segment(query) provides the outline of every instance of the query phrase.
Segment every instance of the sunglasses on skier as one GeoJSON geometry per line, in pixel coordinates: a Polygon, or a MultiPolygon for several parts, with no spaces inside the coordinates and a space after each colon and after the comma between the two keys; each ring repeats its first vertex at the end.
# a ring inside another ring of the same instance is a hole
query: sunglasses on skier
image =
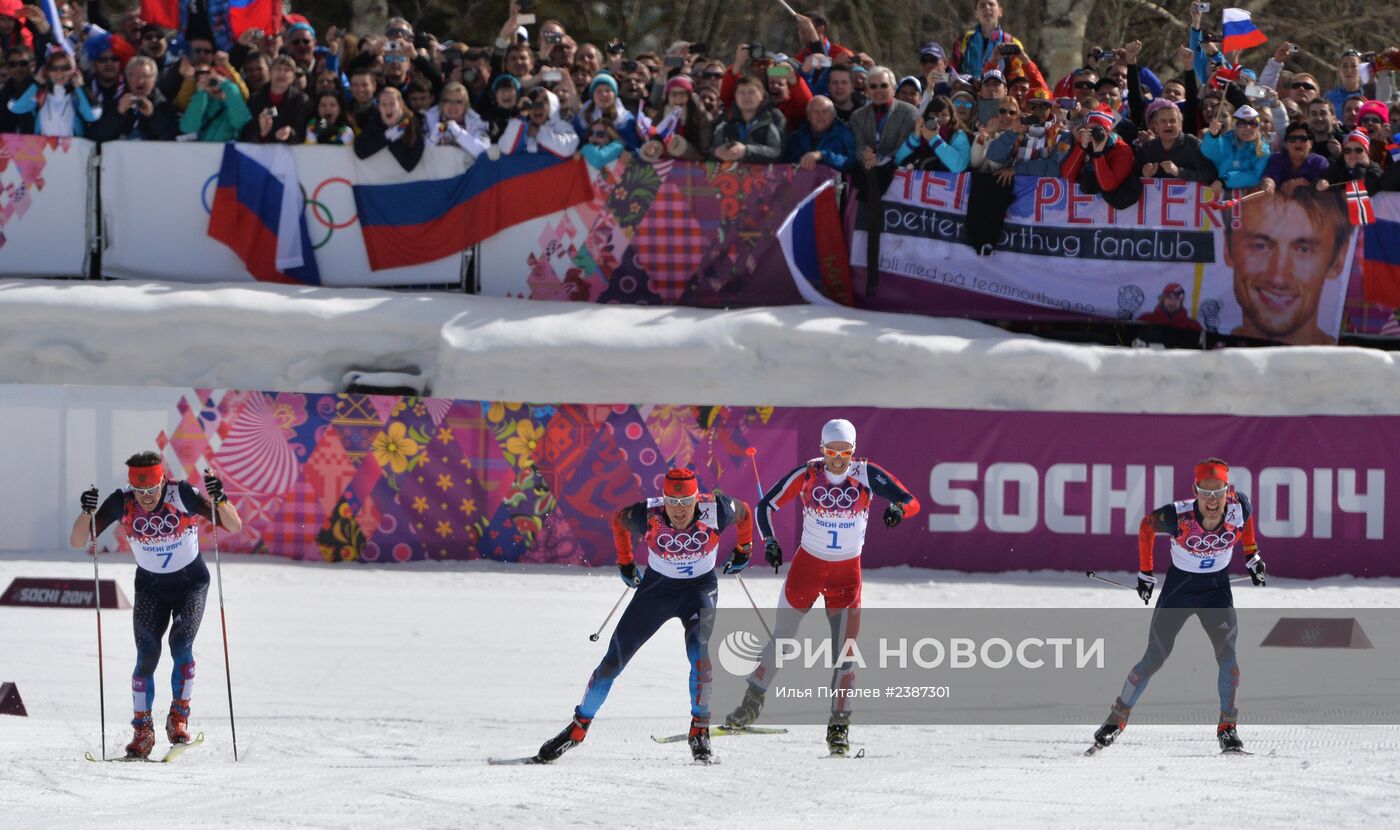
{"type": "Polygon", "coordinates": [[[667,506],[687,506],[694,503],[698,497],[696,494],[682,497],[673,497],[667,496],[663,497],[667,506]]]}
{"type": "Polygon", "coordinates": [[[822,452],[825,457],[832,458],[851,458],[854,453],[854,447],[847,449],[839,450],[833,449],[824,445],[822,448],[822,452]]]}
{"type": "Polygon", "coordinates": [[[1226,496],[1229,488],[1228,485],[1217,489],[1207,489],[1196,484],[1195,489],[1199,496],[1207,498],[1222,498],[1226,496]]]}
{"type": "Polygon", "coordinates": [[[155,486],[147,488],[136,487],[134,484],[130,486],[131,491],[137,495],[146,496],[154,495],[160,492],[164,486],[165,482],[161,481],[155,486]]]}

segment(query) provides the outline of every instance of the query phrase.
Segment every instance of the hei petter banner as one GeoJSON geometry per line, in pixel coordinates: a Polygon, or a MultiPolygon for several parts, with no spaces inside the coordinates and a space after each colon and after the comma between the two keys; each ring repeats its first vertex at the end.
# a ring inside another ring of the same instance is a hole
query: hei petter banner
{"type": "MultiPolygon", "coordinates": [[[[985,210],[970,196],[972,175],[899,171],[884,196],[880,212],[880,291],[862,305],[882,310],[919,311],[958,316],[1062,319],[1092,317],[1140,321],[1304,345],[1335,344],[1340,329],[1355,247],[1353,229],[1339,194],[1299,188],[1292,194],[1229,195],[1227,200],[1200,183],[1168,179],[1144,179],[1141,200],[1121,212],[1063,179],[1016,177],[1014,198],[990,255],[982,256],[969,243],[968,227],[1000,220],[994,205],[985,210]]],[[[860,213],[851,247],[853,265],[866,266],[866,221],[860,213]]]]}

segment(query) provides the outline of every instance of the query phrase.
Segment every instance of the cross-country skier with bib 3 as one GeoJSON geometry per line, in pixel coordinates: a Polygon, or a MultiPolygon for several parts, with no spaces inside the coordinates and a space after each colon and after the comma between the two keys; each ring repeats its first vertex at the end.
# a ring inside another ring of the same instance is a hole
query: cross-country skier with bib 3
{"type": "Polygon", "coordinates": [[[621,509],[612,522],[621,579],[637,590],[614,630],[607,652],[589,679],[582,701],[575,709],[573,720],[558,735],[543,744],[533,762],[551,762],[583,740],[616,679],[641,646],[672,618],[681,620],[690,667],[689,694],[692,720],[687,740],[695,762],[711,763],[709,694],[712,678],[709,644],[717,598],[716,565],[721,533],[733,524],[737,529],[737,544],[722,567],[725,574],[739,573],[748,563],[752,548],[753,519],[748,504],[719,492],[701,494],[694,471],[674,468],[665,475],[662,498],[652,498],[621,509]],[[640,574],[633,555],[633,535],[641,536],[648,552],[645,574],[640,574]]]}
{"type": "Polygon", "coordinates": [[[171,677],[172,701],[165,725],[167,738],[173,744],[190,742],[188,723],[195,668],[192,646],[201,624],[210,576],[199,550],[197,517],[211,519],[217,507],[219,526],[235,533],[243,526],[236,510],[225,498],[221,480],[207,473],[203,480],[208,500],[185,481],[168,481],[160,454],[146,450],[127,459],[129,484],[98,505],[99,491],[94,487],[81,494],[82,511],[73,524],[69,542],[75,547],[84,547],[109,526],[119,522],[137,562],[133,627],[138,656],[132,679],[134,737],[125,749],[127,758],[148,758],[155,744],[152,710],[155,692],[154,674],[162,651],[161,638],[170,626],[169,643],[174,664],[171,677]]]}
{"type": "Polygon", "coordinates": [[[1229,485],[1229,465],[1213,456],[1195,466],[1195,498],[1166,505],[1143,517],[1139,533],[1139,572],[1136,588],[1144,603],[1149,602],[1157,581],[1153,573],[1153,542],[1157,533],[1169,535],[1172,560],[1152,616],[1146,653],[1131,671],[1104,724],[1096,731],[1089,755],[1113,743],[1126,727],[1130,713],[1154,673],[1162,667],[1173,650],[1175,639],[1188,618],[1196,615],[1210,640],[1217,660],[1220,709],[1217,738],[1222,753],[1243,753],[1243,744],[1237,733],[1236,693],[1240,676],[1236,653],[1238,629],[1228,569],[1237,543],[1249,558],[1244,562],[1254,585],[1265,585],[1265,564],[1258,552],[1250,499],[1229,485]]]}
{"type": "MultiPolygon", "coordinates": [[[[884,525],[892,528],[919,511],[919,501],[891,474],[866,458],[854,458],[857,432],[849,420],[835,418],[824,425],[821,435],[821,456],[795,468],[765,494],[757,509],[759,528],[766,541],[765,559],[776,569],[784,562],[781,547],[773,533],[770,512],[798,498],[802,507],[801,542],[788,572],[778,606],[774,639],[794,637],[804,615],[813,607],[818,596],[823,596],[833,636],[833,654],[841,654],[843,644],[858,635],[862,580],[860,558],[873,496],[890,502],[883,515],[884,525]]],[[[740,705],[726,717],[726,728],[744,729],[758,718],[776,671],[775,642],[767,643],[740,705]]],[[[854,689],[854,666],[838,665],[832,678],[833,702],[827,733],[828,750],[835,755],[846,755],[849,750],[850,697],[842,692],[854,689]]]]}

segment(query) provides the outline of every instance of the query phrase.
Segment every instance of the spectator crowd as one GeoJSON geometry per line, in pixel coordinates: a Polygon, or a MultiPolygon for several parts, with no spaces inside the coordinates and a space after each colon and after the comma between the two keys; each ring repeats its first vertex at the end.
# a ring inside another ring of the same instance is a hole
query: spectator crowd
{"type": "Polygon", "coordinates": [[[1180,178],[1224,188],[1325,190],[1359,179],[1370,191],[1400,190],[1400,163],[1391,149],[1400,108],[1400,49],[1341,52],[1331,84],[1292,66],[1297,48],[1284,42],[1260,68],[1244,67],[1203,24],[1199,4],[1191,3],[1189,41],[1178,50],[1182,74],[1165,78],[1140,62],[1141,42],[1090,51],[1083,65],[1061,79],[1048,78],[1009,29],[997,0],[976,0],[971,25],[950,40],[928,40],[916,55],[873,56],[835,42],[821,13],[798,14],[790,43],[740,43],[723,50],[703,43],[676,42],[663,52],[631,50],[626,42],[579,43],[558,20],[545,20],[530,32],[514,4],[494,43],[473,45],[439,39],[396,17],[378,34],[314,28],[304,17],[290,13],[281,32],[250,28],[234,38],[226,20],[211,21],[205,4],[192,4],[184,31],[168,31],[129,11],[109,21],[97,2],[58,4],[63,31],[55,31],[38,5],[0,0],[0,132],[124,140],[350,144],[361,158],[386,149],[406,170],[414,168],[427,145],[455,146],[472,159],[515,153],[581,154],[594,167],[628,154],[652,163],[666,158],[833,168],[879,190],[896,168],[984,173],[973,186],[983,205],[1007,201],[1015,175],[1064,177],[1121,209],[1138,201],[1143,178],[1180,178]],[[901,75],[890,66],[918,64],[916,73],[901,75]]]}

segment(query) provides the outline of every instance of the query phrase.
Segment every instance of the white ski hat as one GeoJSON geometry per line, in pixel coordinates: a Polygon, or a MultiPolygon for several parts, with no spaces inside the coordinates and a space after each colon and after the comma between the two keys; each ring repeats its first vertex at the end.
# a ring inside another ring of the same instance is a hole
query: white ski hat
{"type": "Polygon", "coordinates": [[[854,446],[856,439],[856,429],[850,421],[843,419],[834,419],[827,422],[822,429],[821,438],[822,445],[840,441],[849,443],[854,446]]]}

